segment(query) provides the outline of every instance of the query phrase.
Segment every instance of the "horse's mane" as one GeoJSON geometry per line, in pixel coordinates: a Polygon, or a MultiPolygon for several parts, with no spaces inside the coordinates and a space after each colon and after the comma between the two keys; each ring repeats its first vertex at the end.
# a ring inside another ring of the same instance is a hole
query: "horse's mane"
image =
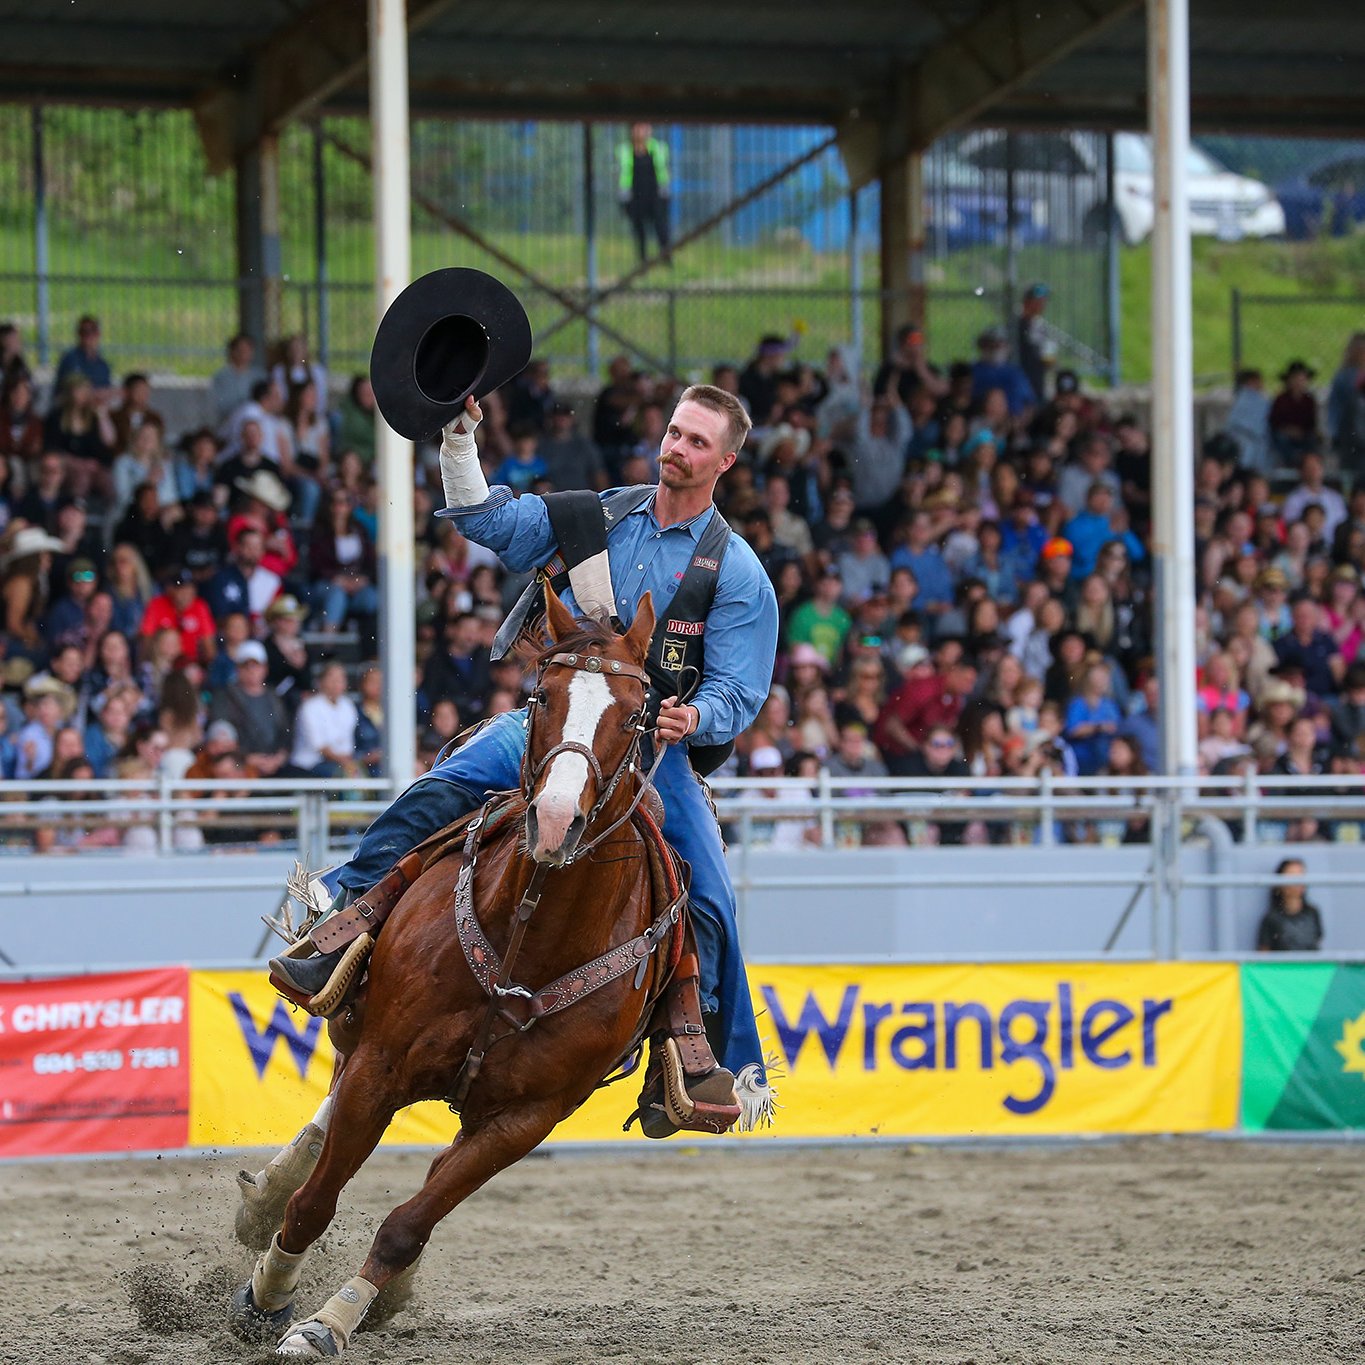
{"type": "Polygon", "coordinates": [[[587,653],[606,650],[619,638],[608,623],[582,618],[576,618],[577,629],[555,641],[542,645],[532,640],[522,640],[516,651],[527,669],[537,669],[552,656],[559,653],[587,653]]]}

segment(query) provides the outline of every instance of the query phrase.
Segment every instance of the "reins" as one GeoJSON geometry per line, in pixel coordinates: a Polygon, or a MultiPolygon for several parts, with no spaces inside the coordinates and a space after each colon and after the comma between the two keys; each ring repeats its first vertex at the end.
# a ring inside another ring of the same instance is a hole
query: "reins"
{"type": "MultiPolygon", "coordinates": [[[[522,767],[522,794],[529,802],[536,783],[552,759],[563,753],[573,753],[585,758],[596,780],[598,795],[586,818],[585,833],[603,812],[625,773],[635,771],[641,742],[654,729],[647,724],[647,708],[643,703],[627,724],[635,735],[610,779],[604,785],[601,765],[596,755],[588,746],[572,741],[564,741],[554,746],[532,767],[529,760],[537,708],[544,704],[543,689],[538,685],[528,700],[529,714],[527,740],[522,767]]],[[[597,654],[555,653],[543,662],[542,669],[554,666],[610,676],[626,677],[639,682],[648,692],[649,678],[643,669],[617,660],[607,660],[597,654]]],[[[566,866],[591,853],[631,819],[653,781],[668,745],[657,745],[654,759],[625,813],[593,838],[580,842],[561,866],[566,866]]]]}
{"type": "MultiPolygon", "coordinates": [[[[491,1046],[502,1039],[528,1030],[546,1011],[537,1011],[537,996],[514,981],[513,972],[530,922],[538,908],[551,864],[538,862],[517,907],[512,934],[500,961],[490,946],[471,957],[467,940],[478,928],[473,909],[473,876],[478,854],[479,835],[489,815],[488,805],[469,826],[464,865],[457,883],[457,922],[470,965],[490,997],[475,1040],[458,1075],[450,1097],[451,1108],[459,1112],[491,1046]],[[508,1008],[513,998],[529,1003],[534,1009],[523,1022],[508,1008]],[[500,1018],[511,1031],[494,1035],[500,1018]]],[[[521,794],[529,803],[536,783],[554,757],[568,752],[586,759],[599,791],[585,821],[585,834],[606,808],[625,774],[635,771],[644,735],[652,733],[643,694],[650,688],[648,674],[635,665],[589,653],[562,652],[543,660],[540,677],[552,666],[638,681],[643,689],[641,705],[626,724],[633,736],[620,762],[606,783],[600,761],[590,747],[575,741],[560,741],[532,765],[530,757],[535,721],[546,700],[539,683],[529,699],[526,746],[522,757],[521,794]]],[[[630,957],[611,962],[627,948],[638,959],[636,988],[643,984],[645,967],[666,930],[677,923],[680,902],[675,902],[639,937],[587,967],[601,967],[596,981],[578,983],[583,994],[621,975],[634,964],[630,957]]],[[[634,816],[669,746],[658,743],[654,759],[624,813],[593,838],[581,842],[560,866],[568,866],[594,851],[634,816]]],[[[552,1007],[557,1010],[580,996],[577,991],[552,1007]]]]}

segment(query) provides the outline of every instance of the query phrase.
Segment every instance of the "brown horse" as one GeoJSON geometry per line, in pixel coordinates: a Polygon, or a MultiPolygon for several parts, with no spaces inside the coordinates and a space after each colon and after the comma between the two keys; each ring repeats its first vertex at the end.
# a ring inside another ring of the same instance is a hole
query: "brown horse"
{"type": "Polygon", "coordinates": [[[496,963],[516,954],[514,977],[526,990],[493,976],[508,1010],[486,1062],[471,1078],[466,1058],[488,1041],[491,996],[475,977],[456,933],[458,856],[431,864],[404,894],[376,945],[364,993],[332,1037],[345,1060],[317,1119],[259,1176],[242,1178],[258,1222],[290,1192],[282,1224],[233,1301],[231,1324],[243,1335],[287,1328],[278,1354],[311,1360],[338,1355],[382,1290],[375,1317],[406,1295],[411,1270],[438,1222],[493,1175],[525,1156],[585,1100],[642,1033],[646,1006],[667,970],[666,953],[652,953],[624,973],[519,1033],[513,1007],[534,993],[593,960],[646,934],[655,916],[644,840],[628,816],[638,788],[634,775],[645,707],[643,665],[656,619],[647,594],[625,636],[576,621],[551,593],[546,595],[551,646],[542,653],[523,770],[524,819],[507,820],[478,847],[472,900],[496,963]],[[340,1192],[373,1151],[397,1110],[420,1100],[459,1098],[459,1135],[432,1163],[421,1191],[386,1217],[359,1272],[307,1322],[288,1329],[303,1257],[334,1217],[340,1192]],[[545,896],[515,949],[519,909],[533,886],[545,896]]]}

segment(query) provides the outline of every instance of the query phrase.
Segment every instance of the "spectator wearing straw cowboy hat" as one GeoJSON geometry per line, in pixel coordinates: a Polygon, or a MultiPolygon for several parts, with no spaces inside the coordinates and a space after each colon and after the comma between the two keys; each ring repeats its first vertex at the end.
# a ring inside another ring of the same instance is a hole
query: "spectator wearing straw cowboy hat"
{"type": "Polygon", "coordinates": [[[1247,738],[1253,749],[1263,770],[1267,770],[1276,757],[1286,749],[1289,727],[1305,704],[1306,696],[1305,690],[1281,678],[1272,678],[1262,690],[1258,698],[1259,717],[1248,730],[1247,738]]]}
{"type": "Polygon", "coordinates": [[[49,577],[53,555],[64,550],[64,543],[40,528],[25,526],[14,531],[0,560],[0,593],[4,607],[4,630],[10,641],[10,651],[39,659],[42,648],[39,625],[45,615],[49,594],[49,577]]]}
{"type": "Polygon", "coordinates": [[[293,498],[276,472],[267,467],[260,467],[244,477],[234,480],[232,487],[239,496],[227,524],[228,544],[233,545],[244,526],[253,526],[263,534],[265,544],[261,565],[284,578],[289,577],[298,562],[300,556],[286,517],[293,498]]]}
{"type": "Polygon", "coordinates": [[[14,777],[18,780],[30,780],[51,766],[56,732],[75,712],[76,696],[67,684],[50,675],[33,677],[25,684],[23,693],[26,722],[15,737],[17,759],[14,777]]]}
{"type": "Polygon", "coordinates": [[[278,461],[266,443],[265,428],[257,418],[248,418],[242,425],[236,448],[232,450],[218,463],[215,475],[215,484],[231,489],[238,480],[249,478],[258,470],[263,468],[278,473],[278,461]]]}
{"type": "Polygon", "coordinates": [[[269,685],[293,706],[312,687],[313,667],[308,648],[301,637],[302,626],[309,609],[290,593],[283,593],[272,601],[265,611],[267,635],[264,641],[267,655],[269,685]]]}

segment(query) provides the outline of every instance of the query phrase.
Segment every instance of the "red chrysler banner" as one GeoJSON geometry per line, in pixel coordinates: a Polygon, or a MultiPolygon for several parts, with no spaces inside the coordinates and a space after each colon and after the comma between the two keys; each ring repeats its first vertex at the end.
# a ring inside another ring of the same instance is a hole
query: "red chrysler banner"
{"type": "Polygon", "coordinates": [[[24,982],[0,982],[0,1157],[179,1148],[186,1145],[189,1083],[188,976],[185,968],[169,968],[24,982]]]}

